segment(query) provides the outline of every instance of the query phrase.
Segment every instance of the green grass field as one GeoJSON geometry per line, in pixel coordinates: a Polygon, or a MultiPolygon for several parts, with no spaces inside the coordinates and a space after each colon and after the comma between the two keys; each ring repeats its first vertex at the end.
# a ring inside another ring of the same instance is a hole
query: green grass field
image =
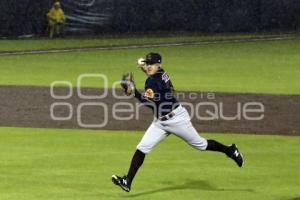
{"type": "MultiPolygon", "coordinates": [[[[29,39],[7,40],[0,40],[0,51],[12,51],[35,50],[49,49],[70,48],[86,47],[103,46],[125,45],[148,44],[173,43],[183,42],[216,40],[231,39],[244,38],[242,39],[255,38],[262,36],[269,36],[280,35],[279,33],[251,34],[240,34],[242,33],[234,34],[233,33],[227,34],[210,34],[184,33],[152,33],[150,34],[142,34],[120,35],[106,35],[99,37],[93,37],[85,38],[87,37],[61,38],[57,39],[39,38],[29,39]]],[[[280,34],[282,36],[286,36],[287,34],[280,34]]],[[[291,35],[297,35],[296,33],[291,35]]]]}
{"type": "MultiPolygon", "coordinates": [[[[263,42],[198,46],[192,46],[165,48],[105,51],[85,52],[22,56],[13,56],[1,57],[0,62],[1,85],[38,85],[49,86],[53,81],[60,80],[64,80],[71,81],[75,87],[77,78],[80,74],[87,73],[100,73],[105,74],[108,78],[110,88],[112,83],[119,80],[122,73],[130,71],[135,72],[137,85],[140,89],[143,87],[145,76],[136,67],[135,63],[138,58],[143,56],[150,51],[160,52],[163,56],[165,69],[170,73],[176,90],[240,92],[249,93],[300,94],[300,86],[299,82],[300,72],[300,59],[299,55],[300,49],[300,40],[292,40],[290,41],[263,42]]],[[[84,82],[84,86],[97,87],[102,87],[103,83],[95,78],[84,82]]]]}
{"type": "MultiPolygon", "coordinates": [[[[142,136],[143,132],[74,130],[64,129],[45,129],[9,128],[1,127],[0,132],[0,200],[54,200],[58,199],[69,200],[116,200],[120,199],[163,200],[192,200],[196,199],[215,200],[295,200],[300,197],[299,187],[300,183],[300,137],[227,134],[202,134],[208,138],[213,138],[228,144],[234,142],[238,144],[246,159],[245,166],[242,170],[223,155],[209,152],[200,152],[191,148],[175,136],[171,136],[154,150],[146,159],[129,194],[123,192],[112,184],[110,178],[113,173],[125,174],[136,146],[142,136]]],[[[137,86],[142,89],[145,77],[135,66],[136,59],[151,51],[162,52],[165,68],[171,76],[176,89],[180,90],[286,94],[300,95],[299,79],[300,75],[300,39],[287,41],[244,43],[147,49],[103,51],[21,56],[0,56],[0,85],[24,85],[49,86],[53,81],[62,80],[71,81],[75,87],[77,77],[84,73],[101,73],[107,75],[110,88],[112,83],[119,80],[122,73],[130,71],[135,72],[137,86]]],[[[183,38],[158,39],[132,38],[117,39],[110,38],[103,40],[94,39],[90,40],[4,40],[0,41],[0,51],[92,46],[97,45],[136,44],[181,41],[194,41],[195,36],[183,38]]],[[[103,87],[103,83],[95,79],[84,81],[83,86],[94,87],[103,87]]]]}
{"type": "Polygon", "coordinates": [[[0,153],[1,157],[0,172],[1,179],[0,186],[0,200],[34,200],[75,199],[86,200],[149,199],[162,200],[201,199],[212,200],[237,199],[250,200],[256,199],[273,200],[289,200],[300,196],[299,188],[300,182],[299,166],[300,160],[300,137],[266,136],[227,134],[202,134],[206,137],[216,139],[227,143],[236,142],[245,155],[245,166],[241,169],[236,166],[234,162],[219,154],[208,152],[201,152],[193,149],[179,139],[172,135],[164,142],[159,145],[147,158],[137,177],[130,193],[125,193],[111,183],[110,176],[114,173],[126,173],[132,155],[138,142],[142,136],[141,132],[130,133],[125,131],[116,132],[106,131],[29,129],[15,128],[0,128],[0,153]]]}

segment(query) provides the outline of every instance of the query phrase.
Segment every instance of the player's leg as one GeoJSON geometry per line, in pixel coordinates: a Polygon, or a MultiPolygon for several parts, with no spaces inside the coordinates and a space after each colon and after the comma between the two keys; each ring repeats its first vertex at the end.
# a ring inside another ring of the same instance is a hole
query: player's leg
{"type": "Polygon", "coordinates": [[[167,131],[168,131],[179,137],[188,143],[188,144],[197,149],[203,151],[207,150],[208,145],[209,145],[207,140],[199,135],[198,133],[189,121],[184,119],[181,119],[179,122],[175,123],[170,123],[168,126],[167,131]]]}
{"type": "Polygon", "coordinates": [[[128,174],[127,176],[131,184],[135,176],[135,175],[139,168],[143,163],[144,158],[146,154],[150,153],[154,148],[155,146],[165,139],[168,135],[163,129],[161,129],[155,122],[150,125],[150,126],[145,133],[142,139],[138,145],[137,144],[137,149],[132,159],[131,165],[129,169],[128,174]]]}
{"type": "Polygon", "coordinates": [[[176,128],[176,127],[172,130],[172,134],[173,133],[184,140],[190,145],[195,148],[204,151],[212,151],[221,152],[225,154],[229,157],[233,159],[239,167],[242,167],[243,163],[243,157],[241,153],[239,151],[236,145],[234,144],[230,146],[225,145],[215,140],[207,140],[199,135],[198,133],[192,125],[191,123],[187,123],[176,128]]]}
{"type": "Polygon", "coordinates": [[[139,168],[140,168],[144,161],[145,155],[144,153],[137,149],[134,154],[132,158],[129,170],[127,174],[128,175],[126,175],[122,177],[115,175],[112,176],[112,180],[114,183],[115,184],[120,186],[124,191],[129,192],[130,192],[131,186],[131,184],[139,168]]]}
{"type": "Polygon", "coordinates": [[[169,135],[162,129],[154,122],[153,122],[147,130],[139,144],[137,145],[137,149],[134,154],[132,158],[131,162],[127,175],[123,177],[118,177],[120,176],[113,175],[112,179],[115,184],[118,185],[124,190],[128,192],[130,191],[131,185],[136,174],[138,170],[142,165],[144,161],[145,155],[151,152],[154,147],[162,141],[169,135]]]}
{"type": "Polygon", "coordinates": [[[190,118],[187,111],[183,108],[184,109],[183,111],[178,113],[179,114],[175,117],[178,119],[171,120],[168,125],[169,129],[166,131],[169,131],[173,133],[184,140],[190,145],[195,148],[204,151],[212,151],[221,152],[225,154],[229,157],[233,159],[237,164],[240,168],[243,164],[243,159],[242,155],[237,148],[238,147],[234,144],[230,146],[225,145],[215,140],[207,140],[199,135],[195,128],[193,126],[190,120],[190,118]]]}

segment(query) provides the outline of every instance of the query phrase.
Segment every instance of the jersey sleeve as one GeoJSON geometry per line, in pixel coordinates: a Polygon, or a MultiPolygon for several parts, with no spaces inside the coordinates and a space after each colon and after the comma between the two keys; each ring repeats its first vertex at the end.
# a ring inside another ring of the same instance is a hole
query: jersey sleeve
{"type": "Polygon", "coordinates": [[[141,93],[137,90],[135,90],[134,94],[135,98],[136,98],[142,103],[146,106],[152,109],[153,109],[153,100],[155,93],[156,89],[155,86],[155,82],[152,80],[148,78],[145,84],[145,92],[141,93]]]}
{"type": "Polygon", "coordinates": [[[141,103],[148,102],[148,101],[139,91],[135,89],[134,93],[134,97],[138,99],[141,103]]]}
{"type": "Polygon", "coordinates": [[[154,79],[151,78],[147,80],[145,86],[145,91],[143,95],[143,96],[149,100],[153,100],[158,89],[156,82],[154,79]]]}

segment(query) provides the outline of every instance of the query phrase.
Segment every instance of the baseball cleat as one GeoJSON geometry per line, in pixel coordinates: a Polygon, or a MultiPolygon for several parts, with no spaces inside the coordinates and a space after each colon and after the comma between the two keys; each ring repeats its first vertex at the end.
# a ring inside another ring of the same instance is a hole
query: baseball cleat
{"type": "Polygon", "coordinates": [[[112,182],[116,185],[120,186],[124,191],[129,192],[130,192],[130,186],[127,176],[125,176],[121,177],[116,175],[112,175],[112,182]]]}
{"type": "Polygon", "coordinates": [[[242,167],[244,162],[243,156],[239,151],[236,144],[232,144],[229,148],[228,151],[227,156],[234,160],[239,167],[242,167]]]}

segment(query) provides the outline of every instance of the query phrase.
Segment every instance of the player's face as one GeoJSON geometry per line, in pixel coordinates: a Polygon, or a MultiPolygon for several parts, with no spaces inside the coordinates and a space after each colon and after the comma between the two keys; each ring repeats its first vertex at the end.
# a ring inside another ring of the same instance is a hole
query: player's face
{"type": "Polygon", "coordinates": [[[153,75],[158,71],[159,67],[159,65],[157,64],[146,64],[146,69],[147,75],[151,76],[152,75],[153,75]]]}

